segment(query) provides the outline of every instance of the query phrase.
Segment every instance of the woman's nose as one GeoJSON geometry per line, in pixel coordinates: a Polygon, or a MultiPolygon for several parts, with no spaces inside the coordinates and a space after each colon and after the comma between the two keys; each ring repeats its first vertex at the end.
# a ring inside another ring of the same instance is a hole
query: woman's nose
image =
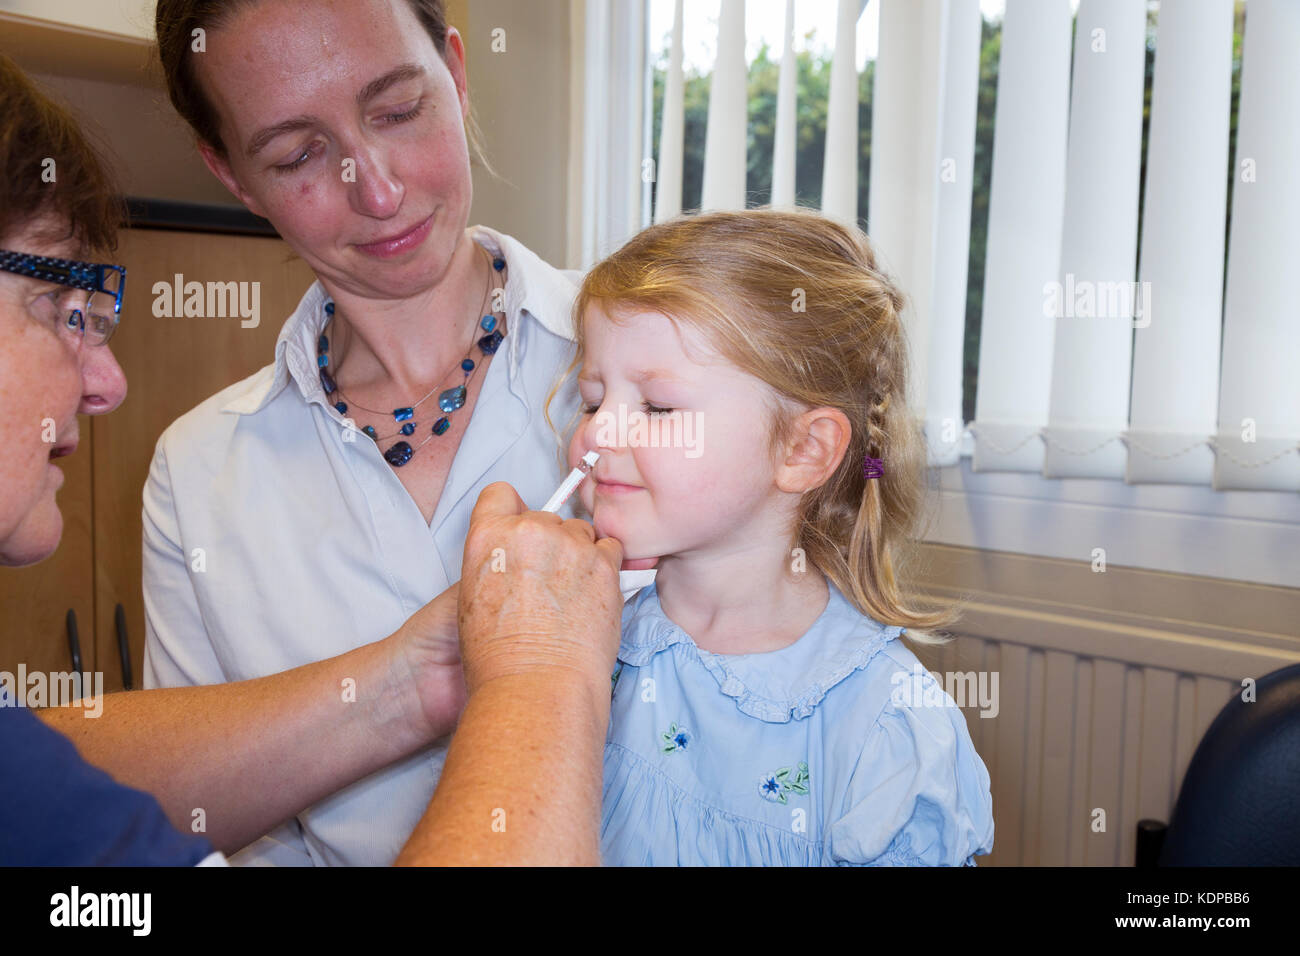
{"type": "Polygon", "coordinates": [[[395,215],[400,208],[404,197],[404,187],[389,168],[385,157],[376,151],[360,149],[354,158],[355,168],[355,180],[349,184],[349,199],[355,211],[367,216],[384,219],[395,215]]]}
{"type": "Polygon", "coordinates": [[[108,345],[83,346],[81,353],[82,377],[82,398],[78,412],[91,415],[105,414],[117,408],[125,398],[127,390],[127,378],[108,345]]]}

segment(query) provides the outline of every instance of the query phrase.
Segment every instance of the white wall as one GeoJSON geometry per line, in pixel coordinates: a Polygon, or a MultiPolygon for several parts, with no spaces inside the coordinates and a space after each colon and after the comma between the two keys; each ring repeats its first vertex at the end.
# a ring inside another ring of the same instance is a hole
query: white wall
{"type": "Polygon", "coordinates": [[[153,40],[155,0],[0,0],[0,11],[56,22],[79,28],[118,34],[138,39],[153,40]]]}
{"type": "Polygon", "coordinates": [[[567,216],[570,103],[570,21],[568,0],[453,0],[448,6],[449,21],[465,38],[471,102],[484,136],[488,158],[502,178],[498,180],[476,165],[474,173],[475,194],[470,220],[513,235],[546,261],[562,268],[567,266],[567,216]],[[493,52],[493,30],[504,30],[505,52],[493,52]]]}

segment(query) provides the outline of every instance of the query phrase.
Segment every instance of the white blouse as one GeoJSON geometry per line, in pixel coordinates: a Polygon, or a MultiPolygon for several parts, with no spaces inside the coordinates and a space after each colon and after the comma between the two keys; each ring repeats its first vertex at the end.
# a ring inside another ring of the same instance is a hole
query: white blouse
{"type": "MultiPolygon", "coordinates": [[[[540,508],[566,474],[542,408],[551,387],[573,356],[572,306],[580,274],[555,270],[510,236],[476,225],[473,238],[508,264],[505,304],[508,333],[502,346],[507,362],[492,361],[431,522],[427,522],[373,441],[349,429],[322,390],[315,354],[326,294],[317,281],[281,330],[273,364],[211,397],[168,427],[158,442],[144,494],[143,588],[146,614],[145,687],[203,685],[261,677],[345,653],[395,632],[409,616],[460,578],[463,546],[473,505],[484,486],[508,480],[530,507],[540,508]]],[[[236,864],[386,865],[392,863],[427,807],[441,771],[449,738],[333,794],[231,859],[236,864]]],[[[551,405],[551,419],[562,428],[580,400],[571,380],[551,405]]],[[[622,574],[625,597],[655,577],[650,571],[622,574]]],[[[572,498],[561,514],[572,518],[572,498]]]]}

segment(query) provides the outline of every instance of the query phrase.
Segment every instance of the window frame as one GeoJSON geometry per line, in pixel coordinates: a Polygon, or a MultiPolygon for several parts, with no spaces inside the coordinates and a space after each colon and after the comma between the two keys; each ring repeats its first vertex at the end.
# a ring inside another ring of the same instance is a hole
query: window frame
{"type": "Polygon", "coordinates": [[[959,465],[930,468],[933,515],[922,541],[1037,556],[1094,562],[1093,548],[1104,548],[1106,564],[1296,588],[1300,586],[1300,493],[1248,490],[1220,490],[1193,484],[1128,483],[1118,479],[1047,478],[1035,473],[972,471],[974,440],[968,428],[963,432],[959,465]]]}

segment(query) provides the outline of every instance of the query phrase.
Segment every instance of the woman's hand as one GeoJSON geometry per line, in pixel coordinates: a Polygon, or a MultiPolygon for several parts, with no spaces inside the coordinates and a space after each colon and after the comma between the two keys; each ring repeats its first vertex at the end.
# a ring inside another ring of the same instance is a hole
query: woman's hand
{"type": "Polygon", "coordinates": [[[617,579],[623,548],[616,539],[595,540],[595,529],[586,522],[528,510],[510,485],[498,481],[484,489],[475,505],[465,543],[459,610],[460,645],[470,697],[462,723],[450,745],[439,784],[429,808],[398,860],[399,864],[598,864],[602,749],[610,717],[609,680],[619,640],[622,602],[617,579]],[[497,833],[496,819],[516,821],[497,833]]]}
{"type": "MultiPolygon", "coordinates": [[[[604,680],[612,670],[619,637],[622,603],[617,573],[622,562],[621,543],[609,537],[596,542],[594,528],[587,522],[529,510],[508,483],[496,483],[483,491],[475,508],[465,546],[463,573],[470,583],[466,593],[458,581],[413,615],[394,636],[402,671],[395,677],[399,685],[414,692],[408,701],[418,739],[426,743],[452,732],[466,703],[469,688],[498,677],[555,666],[604,680]]],[[[639,562],[653,566],[657,558],[639,562]]]]}
{"type": "Polygon", "coordinates": [[[392,638],[399,649],[398,659],[404,669],[399,680],[414,694],[411,707],[415,714],[416,731],[421,740],[430,742],[448,734],[454,729],[467,700],[467,691],[462,669],[457,621],[460,582],[456,582],[415,613],[392,638]]]}

